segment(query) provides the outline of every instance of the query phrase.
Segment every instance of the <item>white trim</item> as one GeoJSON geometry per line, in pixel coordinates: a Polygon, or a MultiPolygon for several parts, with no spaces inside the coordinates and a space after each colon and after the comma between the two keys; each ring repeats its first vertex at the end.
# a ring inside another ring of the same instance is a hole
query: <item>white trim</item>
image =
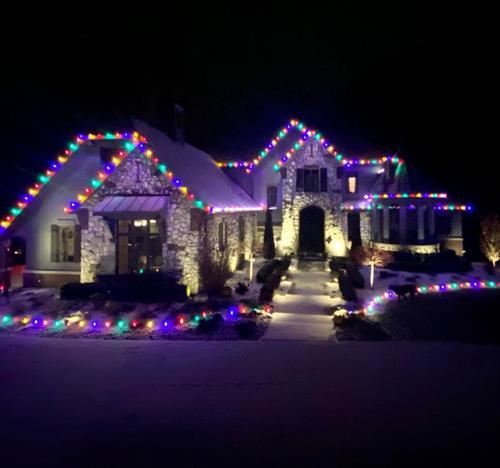
{"type": "Polygon", "coordinates": [[[79,275],[82,273],[79,271],[74,271],[54,270],[24,270],[23,273],[42,274],[62,274],[75,275],[79,275]]]}

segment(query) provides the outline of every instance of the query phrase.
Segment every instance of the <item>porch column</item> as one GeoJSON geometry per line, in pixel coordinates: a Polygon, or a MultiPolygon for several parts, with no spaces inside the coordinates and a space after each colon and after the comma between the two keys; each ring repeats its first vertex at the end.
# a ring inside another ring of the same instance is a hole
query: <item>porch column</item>
{"type": "Polygon", "coordinates": [[[379,225],[378,220],[378,211],[377,209],[374,205],[371,211],[372,216],[371,221],[372,219],[372,232],[371,239],[376,242],[379,240],[378,225],[379,225]]]}
{"type": "Polygon", "coordinates": [[[390,216],[389,207],[384,205],[383,210],[383,241],[385,242],[389,242],[390,233],[389,230],[389,224],[390,216]]]}
{"type": "Polygon", "coordinates": [[[399,242],[402,246],[407,244],[407,206],[406,204],[402,204],[400,205],[399,214],[399,242]]]}
{"type": "Polygon", "coordinates": [[[428,221],[429,241],[431,242],[435,242],[435,211],[433,207],[434,206],[429,206],[428,211],[428,221]]]}
{"type": "Polygon", "coordinates": [[[418,242],[423,242],[425,239],[424,218],[424,214],[425,206],[418,206],[417,209],[417,238],[418,242]]]}
{"type": "Polygon", "coordinates": [[[462,237],[462,220],[461,213],[459,212],[454,212],[452,213],[451,224],[451,236],[456,237],[462,237]]]}

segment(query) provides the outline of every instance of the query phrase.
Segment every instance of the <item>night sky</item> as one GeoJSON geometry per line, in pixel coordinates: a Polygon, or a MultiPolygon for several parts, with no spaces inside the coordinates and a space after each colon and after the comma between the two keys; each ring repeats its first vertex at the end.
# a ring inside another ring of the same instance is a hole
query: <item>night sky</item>
{"type": "Polygon", "coordinates": [[[192,6],[185,11],[136,9],[120,11],[121,15],[96,14],[89,5],[60,19],[43,10],[4,15],[8,27],[0,33],[4,45],[2,83],[0,94],[2,143],[1,150],[0,208],[7,208],[73,135],[83,131],[130,129],[130,116],[139,117],[167,131],[172,127],[174,101],[185,107],[187,141],[219,157],[252,157],[292,116],[321,131],[346,155],[355,156],[377,152],[398,152],[427,188],[446,191],[458,202],[470,202],[477,206],[476,215],[496,207],[496,171],[492,168],[494,145],[486,124],[492,85],[487,33],[474,28],[471,12],[457,2],[423,7],[421,2],[401,2],[400,6],[380,3],[368,7],[351,2],[327,12],[318,7],[247,7],[243,14],[231,9],[201,11],[192,6]]]}

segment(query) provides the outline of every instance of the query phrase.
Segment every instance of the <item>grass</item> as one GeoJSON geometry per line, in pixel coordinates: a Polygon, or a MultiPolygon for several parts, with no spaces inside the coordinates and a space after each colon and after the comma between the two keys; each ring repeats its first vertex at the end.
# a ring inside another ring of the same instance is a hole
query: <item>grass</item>
{"type": "Polygon", "coordinates": [[[392,301],[386,304],[385,310],[373,317],[360,319],[362,326],[354,324],[342,326],[336,335],[339,340],[350,340],[371,341],[382,338],[387,333],[387,339],[395,340],[457,342],[500,345],[500,291],[494,290],[484,290],[480,291],[462,291],[450,293],[419,295],[412,301],[408,300],[392,301]]]}

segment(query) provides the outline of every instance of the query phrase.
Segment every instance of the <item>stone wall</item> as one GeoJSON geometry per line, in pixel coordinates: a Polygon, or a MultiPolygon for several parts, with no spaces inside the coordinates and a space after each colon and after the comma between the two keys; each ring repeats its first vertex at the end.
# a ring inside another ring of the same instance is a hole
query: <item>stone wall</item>
{"type": "Polygon", "coordinates": [[[226,247],[229,253],[229,265],[232,272],[237,268],[239,260],[249,260],[253,251],[255,251],[256,246],[257,218],[255,213],[219,213],[210,216],[207,224],[208,244],[209,248],[214,252],[220,251],[219,238],[219,224],[224,222],[227,227],[227,243],[226,247]],[[244,225],[244,239],[240,242],[239,229],[240,217],[244,225]]]}
{"type": "Polygon", "coordinates": [[[278,254],[296,253],[299,246],[299,230],[300,212],[303,208],[314,205],[323,209],[325,216],[325,252],[329,255],[342,255],[346,254],[347,221],[340,211],[341,199],[341,181],[337,177],[337,161],[317,142],[313,140],[306,144],[298,151],[294,155],[287,164],[287,178],[282,182],[283,216],[281,238],[277,245],[278,254]],[[327,168],[328,192],[320,193],[296,192],[296,169],[308,165],[315,165],[327,168]]]}
{"type": "Polygon", "coordinates": [[[228,246],[231,252],[231,268],[235,270],[240,253],[248,260],[255,244],[256,217],[254,213],[237,213],[208,215],[204,212],[195,208],[177,189],[173,188],[161,173],[157,171],[152,162],[143,156],[131,154],[106,181],[84,204],[79,212],[82,242],[81,259],[81,282],[94,282],[97,274],[115,274],[116,248],[114,237],[108,224],[104,218],[93,214],[94,207],[106,196],[115,195],[167,195],[169,199],[164,212],[160,214],[162,234],[163,270],[179,277],[181,282],[189,287],[191,292],[196,293],[200,287],[199,260],[205,237],[208,231],[210,248],[218,248],[218,221],[225,220],[228,225],[228,246]],[[241,215],[245,222],[245,242],[239,242],[239,230],[238,219],[241,215]]]}
{"type": "Polygon", "coordinates": [[[374,242],[374,247],[379,249],[393,252],[402,251],[409,251],[413,253],[424,254],[428,254],[435,253],[439,251],[439,244],[413,245],[405,245],[385,243],[378,242],[374,242]]]}
{"type": "Polygon", "coordinates": [[[371,236],[372,232],[371,227],[371,213],[368,211],[360,211],[360,230],[362,245],[365,246],[369,246],[371,241],[371,236]]]}

